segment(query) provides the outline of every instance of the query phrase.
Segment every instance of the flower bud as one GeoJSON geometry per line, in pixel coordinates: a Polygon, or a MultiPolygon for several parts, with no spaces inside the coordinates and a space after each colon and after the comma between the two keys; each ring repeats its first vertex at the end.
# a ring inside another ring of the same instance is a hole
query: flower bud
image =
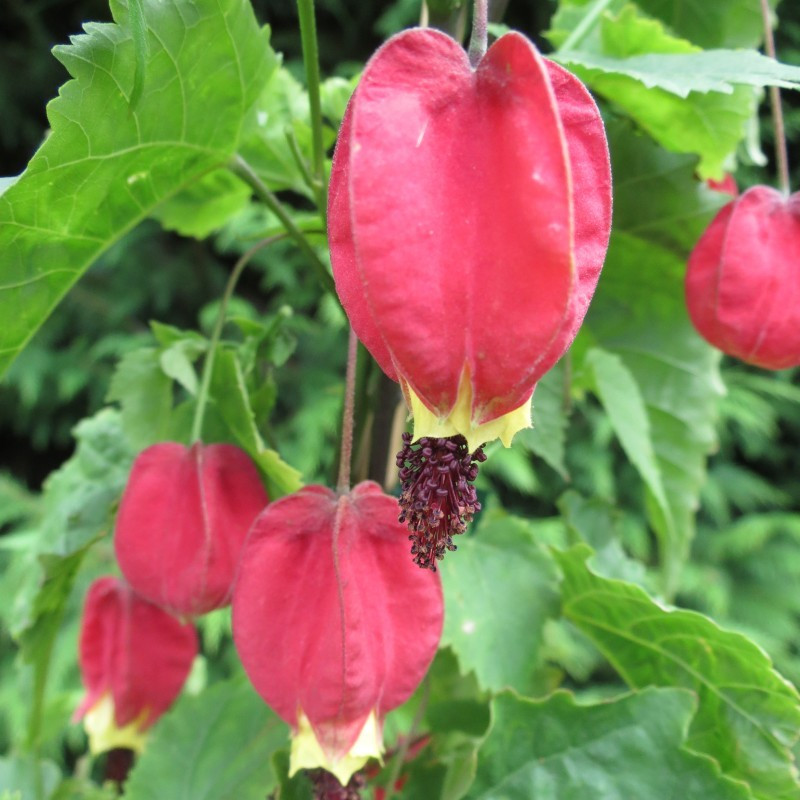
{"type": "Polygon", "coordinates": [[[767,369],[782,369],[800,365],[800,215],[800,192],[787,197],[768,186],[754,186],[719,211],[694,248],[689,259],[685,285],[688,310],[696,329],[707,341],[727,354],[767,369]]]}
{"type": "Polygon", "coordinates": [[[309,486],[270,505],[258,519],[245,546],[233,599],[233,637],[245,670],[262,698],[292,727],[291,774],[302,768],[322,767],[335,775],[343,786],[370,757],[379,757],[382,750],[382,724],[386,713],[404,702],[419,685],[437,649],[442,627],[443,601],[438,575],[416,568],[406,556],[408,532],[397,520],[397,501],[366,481],[342,496],[322,486],[309,486]]]}
{"type": "Polygon", "coordinates": [[[97,753],[120,747],[140,751],[144,744],[144,733],[171,705],[181,690],[198,650],[197,636],[192,625],[182,623],[158,607],[139,597],[120,580],[110,576],[95,580],[87,594],[80,632],[79,661],[86,694],[75,714],[75,719],[84,719],[91,751],[97,753]]]}
{"type": "Polygon", "coordinates": [[[245,452],[228,444],[194,444],[190,449],[178,443],[168,442],[154,445],[142,452],[135,461],[120,506],[115,527],[115,549],[120,568],[135,592],[179,616],[199,615],[228,604],[241,549],[253,521],[269,501],[257,470],[245,452]]]}
{"type": "Polygon", "coordinates": [[[541,57],[532,43],[516,32],[498,38],[473,71],[464,50],[450,37],[431,29],[415,29],[397,34],[373,55],[350,102],[338,138],[330,184],[329,213],[331,255],[337,290],[354,330],[388,376],[400,382],[414,417],[414,439],[464,436],[469,452],[498,436],[508,446],[515,431],[530,425],[530,400],[536,383],[570,345],[584,316],[602,267],[610,230],[611,194],[609,155],[602,120],[587,90],[572,74],[541,57]]]}

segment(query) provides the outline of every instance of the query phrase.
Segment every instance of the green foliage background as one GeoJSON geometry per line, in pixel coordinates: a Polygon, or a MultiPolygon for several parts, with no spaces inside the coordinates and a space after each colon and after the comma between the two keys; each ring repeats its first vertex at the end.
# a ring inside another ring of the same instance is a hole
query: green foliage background
{"type": "MultiPolygon", "coordinates": [[[[607,264],[587,321],[569,354],[536,388],[533,430],[521,433],[510,450],[492,446],[478,486],[486,510],[442,570],[448,608],[443,645],[424,687],[386,721],[387,761],[370,786],[388,786],[403,774],[402,797],[605,798],[800,798],[797,765],[800,701],[790,681],[800,682],[800,478],[795,455],[800,444],[800,386],[794,371],[771,374],[722,358],[693,332],[683,307],[682,284],[686,254],[724,199],[697,179],[734,166],[740,186],[770,182],[772,123],[733,51],[714,61],[714,79],[736,83],[731,93],[708,91],[700,61],[658,61],[710,49],[758,47],[761,36],[754,0],[524,3],[511,0],[502,23],[523,30],[582,77],[597,96],[607,121],[615,184],[614,231],[607,264]],[[406,763],[402,736],[431,735],[420,755],[406,763]],[[647,82],[622,58],[651,55],[647,82]],[[598,17],[581,38],[572,35],[595,10],[598,17]]],[[[68,722],[81,694],[75,649],[83,593],[94,578],[114,568],[110,538],[115,508],[135,453],[155,440],[187,437],[198,389],[198,379],[225,280],[236,259],[259,239],[282,230],[279,219],[232,172],[214,169],[194,182],[190,162],[179,178],[168,173],[144,220],[104,251],[13,363],[0,391],[0,798],[104,798],[102,759],[90,759],[81,728],[68,722]]],[[[212,381],[206,438],[236,442],[255,458],[273,497],[311,481],[331,482],[336,464],[347,324],[335,299],[324,292],[306,254],[287,239],[255,255],[234,298],[212,381]]],[[[183,698],[155,730],[152,746],[132,773],[125,797],[262,797],[308,797],[306,782],[286,778],[286,729],[243,682],[224,610],[200,620],[203,649],[183,698]],[[191,741],[196,730],[210,731],[198,749],[191,741]]],[[[313,145],[294,2],[254,2],[256,19],[271,24],[270,40],[246,19],[233,50],[251,61],[244,114],[229,137],[196,172],[222,166],[235,149],[246,157],[323,262],[326,257],[314,186],[303,170],[313,163],[313,145]]],[[[11,5],[0,55],[2,174],[18,174],[44,136],[43,106],[66,76],[47,50],[91,19],[110,19],[106,3],[87,2],[11,5]]],[[[419,3],[317,2],[325,144],[331,146],[357,71],[384,37],[419,18],[419,3]]],[[[358,384],[356,476],[384,479],[398,394],[362,352],[358,384]]],[[[784,1],[778,37],[780,61],[800,66],[800,7],[784,1]]],[[[800,142],[800,103],[785,91],[789,140],[800,142]]],[[[431,4],[433,20],[458,27],[458,4],[431,4]]],[[[0,274],[12,266],[10,240],[0,230],[0,274]]],[[[219,133],[212,121],[192,133],[205,142],[219,133]]],[[[248,17],[247,4],[231,1],[217,5],[248,17]]],[[[135,84],[132,54],[126,78],[135,84]]]]}

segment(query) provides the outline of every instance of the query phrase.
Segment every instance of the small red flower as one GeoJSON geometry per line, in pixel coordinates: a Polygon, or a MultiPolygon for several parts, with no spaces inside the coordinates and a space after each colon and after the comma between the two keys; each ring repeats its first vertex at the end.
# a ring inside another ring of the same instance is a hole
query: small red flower
{"type": "Polygon", "coordinates": [[[338,292],[355,331],[389,377],[399,380],[414,416],[414,439],[464,436],[469,453],[498,436],[507,445],[516,431],[530,425],[530,401],[535,385],[571,344],[586,311],[603,263],[610,230],[611,192],[609,157],[602,120],[587,90],[572,74],[541,57],[531,42],[516,32],[498,38],[474,70],[459,44],[431,28],[399,33],[379,49],[366,66],[340,130],[331,177],[329,203],[331,257],[338,292]]]}
{"type": "Polygon", "coordinates": [[[270,505],[257,520],[243,553],[233,599],[233,638],[247,674],[260,695],[294,730],[290,769],[322,767],[333,773],[344,787],[370,756],[380,756],[383,718],[387,712],[403,703],[420,683],[437,649],[442,627],[443,605],[439,576],[415,568],[405,556],[408,533],[397,520],[397,502],[374,483],[365,481],[341,497],[322,486],[309,486],[270,505]]]}
{"type": "Polygon", "coordinates": [[[115,549],[120,568],[130,584],[140,595],[178,615],[193,617],[229,603],[234,576],[242,546],[252,523],[268,501],[257,470],[245,452],[227,444],[194,444],[190,449],[178,443],[168,442],[154,445],[142,452],[135,461],[119,509],[115,531],[115,549]]]}
{"type": "Polygon", "coordinates": [[[706,182],[707,186],[714,191],[724,194],[728,194],[732,197],[737,197],[739,193],[737,184],[733,175],[729,173],[725,173],[722,179],[718,181],[713,179],[708,179],[706,182]]]}
{"type": "Polygon", "coordinates": [[[93,753],[122,746],[137,750],[143,746],[143,733],[170,707],[182,688],[198,650],[197,636],[192,625],[182,623],[158,607],[139,597],[120,580],[110,576],[96,580],[87,592],[80,634],[79,661],[86,694],[75,714],[76,719],[84,718],[93,753]]]}
{"type": "Polygon", "coordinates": [[[787,197],[770,187],[756,185],[720,210],[700,239],[690,255],[686,277],[686,298],[690,316],[699,333],[713,345],[729,355],[767,369],[782,369],[800,365],[800,198],[800,192],[787,197]]]}

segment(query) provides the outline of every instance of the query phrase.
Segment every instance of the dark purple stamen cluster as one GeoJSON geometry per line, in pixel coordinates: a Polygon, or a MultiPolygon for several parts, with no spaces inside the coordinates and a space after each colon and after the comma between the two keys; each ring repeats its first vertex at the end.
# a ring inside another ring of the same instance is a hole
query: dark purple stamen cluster
{"type": "Polygon", "coordinates": [[[361,790],[366,786],[366,779],[362,773],[355,772],[345,788],[334,775],[326,770],[320,769],[307,770],[307,774],[312,783],[314,795],[314,800],[361,800],[361,790]]]}
{"type": "Polygon", "coordinates": [[[467,524],[481,507],[473,483],[478,473],[478,463],[486,460],[482,445],[473,453],[469,452],[465,438],[460,435],[447,438],[423,437],[412,444],[411,433],[403,433],[403,449],[397,454],[397,464],[402,485],[400,522],[407,522],[412,534],[409,538],[412,542],[411,554],[418,566],[436,571],[436,562],[444,557],[445,552],[457,550],[452,536],[465,532],[467,524]]]}

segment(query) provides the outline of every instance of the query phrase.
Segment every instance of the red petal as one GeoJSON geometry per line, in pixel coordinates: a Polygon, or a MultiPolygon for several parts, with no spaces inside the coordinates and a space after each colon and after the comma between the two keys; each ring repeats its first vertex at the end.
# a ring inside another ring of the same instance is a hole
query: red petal
{"type": "Polygon", "coordinates": [[[728,354],[765,368],[780,369],[800,365],[800,252],[800,193],[787,198],[770,187],[755,186],[722,209],[701,238],[690,256],[686,282],[687,303],[693,322],[705,338],[728,354]]]}
{"type": "MultiPolygon", "coordinates": [[[[348,183],[355,258],[334,243],[332,254],[337,282],[352,286],[354,260],[364,297],[347,309],[357,329],[378,330],[397,369],[428,406],[443,415],[453,407],[463,366],[468,365],[473,379],[476,417],[489,420],[517,407],[531,394],[541,360],[566,321],[573,282],[568,155],[556,103],[543,61],[525,37],[509,33],[494,44],[474,73],[462,49],[450,38],[433,30],[412,30],[395,36],[370,60],[351,105],[348,183]]],[[[341,175],[334,184],[332,215],[338,214],[341,175]]]]}
{"type": "Polygon", "coordinates": [[[352,746],[369,713],[375,711],[379,718],[408,698],[425,674],[439,644],[443,611],[439,576],[416,568],[407,556],[408,533],[398,521],[397,499],[384,495],[376,484],[368,482],[357,485],[351,493],[340,497],[326,488],[311,485],[270,505],[257,520],[245,548],[233,600],[234,641],[245,669],[258,692],[279,715],[295,727],[300,708],[306,714],[324,750],[333,758],[341,757],[352,746]]]}
{"type": "Polygon", "coordinates": [[[112,576],[94,581],[87,594],[81,628],[79,658],[82,676],[87,692],[76,713],[77,718],[81,717],[109,690],[113,699],[117,726],[123,726],[137,718],[146,709],[150,712],[146,724],[151,725],[167,710],[179,693],[188,675],[198,648],[196,632],[191,624],[183,624],[158,607],[136,596],[129,588],[112,576]]]}
{"type": "Polygon", "coordinates": [[[189,449],[178,443],[161,443],[148,448],[137,457],[121,502],[115,529],[115,548],[121,570],[133,588],[144,597],[179,615],[198,615],[228,603],[241,549],[253,521],[266,504],[268,499],[253,463],[243,451],[228,444],[196,445],[189,449]]]}

